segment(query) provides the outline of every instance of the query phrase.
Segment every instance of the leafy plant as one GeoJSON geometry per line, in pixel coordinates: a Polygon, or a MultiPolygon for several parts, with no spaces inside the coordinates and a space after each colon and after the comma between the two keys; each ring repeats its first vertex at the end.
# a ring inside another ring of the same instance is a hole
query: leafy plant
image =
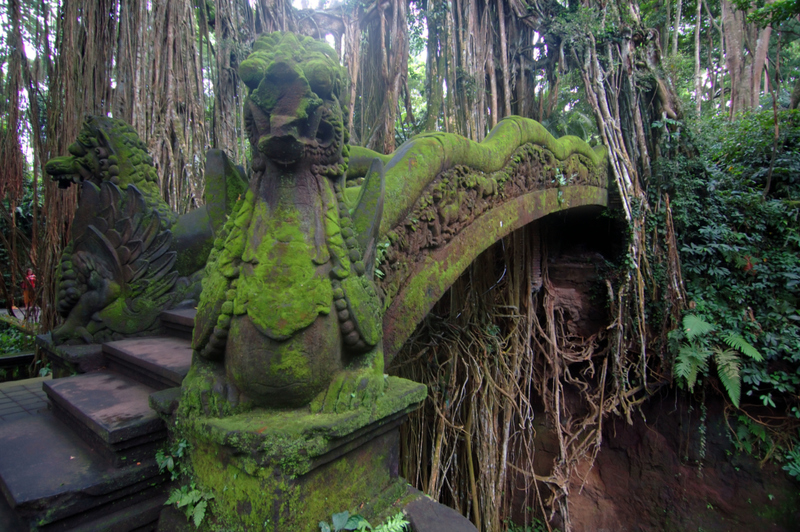
{"type": "Polygon", "coordinates": [[[363,532],[369,530],[375,532],[404,532],[409,523],[404,517],[403,513],[399,512],[393,516],[389,517],[387,521],[373,528],[363,516],[357,514],[351,515],[347,510],[333,515],[331,525],[324,521],[319,522],[319,527],[322,532],[356,531],[363,532]]]}
{"type": "MultiPolygon", "coordinates": [[[[215,497],[212,493],[198,489],[194,482],[189,481],[179,488],[175,488],[171,491],[170,496],[164,504],[173,505],[184,512],[188,520],[194,521],[195,527],[199,527],[205,517],[209,501],[215,497]]],[[[185,440],[181,440],[171,445],[169,449],[162,449],[156,452],[156,461],[161,472],[169,471],[172,482],[182,477],[190,479],[190,475],[183,465],[182,460],[189,449],[189,443],[185,440]]]]}
{"type": "Polygon", "coordinates": [[[800,445],[796,445],[793,449],[788,450],[785,457],[786,463],[782,468],[792,477],[800,481],[800,445]]]}
{"type": "MultiPolygon", "coordinates": [[[[52,374],[52,368],[50,363],[48,363],[39,368],[38,373],[39,377],[45,377],[51,374],[52,374]]],[[[42,360],[37,360],[35,364],[36,366],[41,365],[42,360]]]]}
{"type": "Polygon", "coordinates": [[[758,350],[737,333],[728,332],[719,336],[725,345],[713,341],[712,334],[716,327],[695,315],[689,314],[683,318],[683,331],[687,341],[681,344],[674,366],[674,373],[691,391],[700,375],[708,375],[709,361],[713,359],[717,369],[717,375],[728,393],[732,403],[738,408],[740,403],[741,389],[741,354],[757,361],[764,360],[758,350]]]}
{"type": "Polygon", "coordinates": [[[214,498],[213,493],[198,490],[194,482],[188,485],[184,485],[179,489],[174,489],[168,499],[164,504],[169,505],[174,504],[178,509],[182,509],[188,519],[193,521],[196,527],[199,527],[205,516],[209,500],[214,498]]]}
{"type": "Polygon", "coordinates": [[[33,349],[34,346],[33,337],[24,333],[15,327],[4,323],[0,323],[0,354],[24,351],[33,349]]]}
{"type": "Polygon", "coordinates": [[[165,470],[169,471],[171,475],[171,480],[177,480],[184,472],[180,459],[184,457],[186,452],[189,448],[189,443],[185,440],[176,441],[169,449],[161,449],[156,452],[155,458],[161,472],[165,470]]]}

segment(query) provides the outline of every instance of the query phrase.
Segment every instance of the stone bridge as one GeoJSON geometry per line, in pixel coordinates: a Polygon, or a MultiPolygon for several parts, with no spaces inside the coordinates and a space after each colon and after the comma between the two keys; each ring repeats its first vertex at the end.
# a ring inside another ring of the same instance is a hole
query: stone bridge
{"type": "Polygon", "coordinates": [[[386,276],[379,282],[386,295],[386,311],[383,321],[385,359],[390,361],[431,308],[481,252],[515,230],[546,215],[583,206],[607,207],[608,203],[608,171],[605,147],[592,148],[577,137],[554,138],[540,123],[519,117],[510,117],[501,121],[483,142],[477,143],[459,136],[442,133],[420,135],[402,146],[392,157],[386,157],[386,199],[381,234],[385,246],[379,268],[386,276]]]}
{"type": "MultiPolygon", "coordinates": [[[[207,206],[178,218],[159,197],[152,160],[131,128],[114,119],[90,117],[69,155],[51,160],[46,169],[64,185],[81,182],[83,189],[71,240],[61,262],[58,310],[66,320],[54,333],[39,338],[60,378],[43,384],[53,410],[0,424],[0,484],[7,504],[0,504],[0,526],[7,530],[154,529],[170,486],[153,458],[166,435],[189,444],[185,467],[202,493],[211,525],[233,530],[313,530],[334,511],[359,508],[371,518],[404,506],[417,532],[426,531],[424,515],[446,515],[444,508],[412,510],[426,504],[398,475],[399,425],[428,395],[424,385],[384,374],[384,369],[437,301],[482,251],[517,229],[554,212],[608,204],[606,152],[571,136],[556,140],[538,122],[518,117],[505,118],[481,144],[445,132],[419,135],[388,157],[349,145],[340,102],[344,75],[334,51],[324,43],[279,33],[259,37],[239,73],[250,90],[244,116],[253,155],[249,177],[215,150],[207,162],[207,206]]],[[[179,516],[161,515],[161,530],[194,529],[179,516]]]]}

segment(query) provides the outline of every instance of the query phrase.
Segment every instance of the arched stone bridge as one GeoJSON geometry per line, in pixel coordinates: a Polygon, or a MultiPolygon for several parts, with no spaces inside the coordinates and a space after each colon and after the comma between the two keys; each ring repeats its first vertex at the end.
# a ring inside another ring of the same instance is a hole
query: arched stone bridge
{"type": "MultiPolygon", "coordinates": [[[[386,186],[384,214],[380,229],[378,281],[386,296],[383,324],[385,361],[390,362],[425,315],[481,252],[516,229],[551,213],[589,205],[606,207],[608,203],[608,168],[606,147],[592,148],[577,137],[553,138],[539,122],[519,117],[503,119],[483,142],[477,143],[456,135],[439,133],[421,135],[404,144],[394,155],[385,157],[386,186]]],[[[351,147],[351,166],[356,169],[376,154],[351,147]]]]}

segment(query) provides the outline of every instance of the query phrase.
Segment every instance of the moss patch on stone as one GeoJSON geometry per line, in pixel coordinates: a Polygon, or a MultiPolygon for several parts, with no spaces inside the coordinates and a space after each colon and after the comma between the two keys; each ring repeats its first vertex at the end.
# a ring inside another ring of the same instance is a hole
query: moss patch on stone
{"type": "Polygon", "coordinates": [[[587,158],[593,166],[599,167],[607,164],[607,150],[604,146],[594,149],[579,138],[569,136],[556,139],[538,122],[517,116],[504,118],[483,142],[477,143],[457,135],[444,133],[426,133],[413,138],[398,149],[386,167],[386,205],[380,233],[383,237],[405,216],[430,182],[438,175],[457,164],[466,166],[484,173],[496,172],[506,165],[512,153],[519,147],[529,143],[541,146],[552,152],[556,159],[563,160],[574,154],[579,154],[587,158]]]}
{"type": "MultiPolygon", "coordinates": [[[[306,409],[280,411],[257,409],[220,419],[198,415],[199,406],[180,405],[180,435],[192,443],[191,461],[194,477],[203,490],[210,490],[215,496],[211,505],[211,528],[230,530],[311,530],[321,519],[328,519],[332,513],[370,503],[370,511],[377,513],[404,493],[405,483],[393,474],[390,465],[395,463],[398,443],[393,431],[386,432],[398,418],[417,406],[427,395],[426,386],[390,376],[385,394],[368,407],[340,414],[312,414],[306,409]],[[371,434],[366,443],[361,439],[365,429],[371,434]]],[[[198,379],[199,373],[186,378],[198,379]]]]}

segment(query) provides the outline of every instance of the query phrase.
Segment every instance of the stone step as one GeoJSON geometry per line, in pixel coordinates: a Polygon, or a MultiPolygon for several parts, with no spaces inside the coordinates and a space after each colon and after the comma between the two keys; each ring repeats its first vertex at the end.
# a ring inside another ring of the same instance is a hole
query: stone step
{"type": "Polygon", "coordinates": [[[97,370],[105,365],[105,359],[102,352],[102,344],[76,345],[62,345],[56,346],[53,342],[51,333],[37,335],[36,340],[37,345],[45,355],[48,363],[50,363],[54,378],[66,377],[78,373],[85,373],[97,370]]]}
{"type": "Polygon", "coordinates": [[[197,312],[195,308],[189,308],[187,309],[180,309],[164,311],[160,314],[161,321],[163,326],[171,335],[186,339],[191,340],[194,324],[195,316],[197,312]]]}
{"type": "Polygon", "coordinates": [[[165,485],[166,475],[160,474],[152,453],[147,460],[131,463],[123,468],[114,468],[77,435],[62,423],[54,413],[46,412],[3,423],[0,426],[0,486],[5,500],[0,502],[0,526],[5,530],[39,530],[45,532],[60,532],[84,530],[112,530],[122,532],[153,529],[159,507],[166,499],[165,485]]]}
{"type": "Polygon", "coordinates": [[[192,352],[190,340],[171,336],[160,336],[156,337],[137,338],[108,342],[103,345],[103,350],[110,369],[123,373],[157,390],[161,390],[180,386],[191,365],[192,352]]]}
{"type": "Polygon", "coordinates": [[[51,402],[54,413],[114,466],[119,467],[151,458],[168,435],[163,422],[156,412],[149,407],[149,396],[156,390],[127,376],[106,370],[43,382],[43,387],[51,402]]]}

